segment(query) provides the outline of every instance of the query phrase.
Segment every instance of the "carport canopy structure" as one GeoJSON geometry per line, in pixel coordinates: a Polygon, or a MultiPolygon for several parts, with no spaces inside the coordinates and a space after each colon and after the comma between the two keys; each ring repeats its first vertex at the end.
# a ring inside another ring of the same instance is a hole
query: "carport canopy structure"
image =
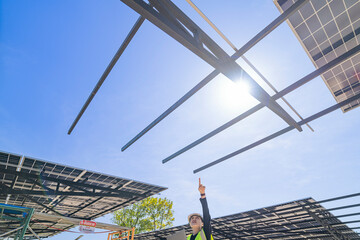
{"type": "MultiPolygon", "coordinates": [[[[94,219],[122,208],[165,190],[166,188],[133,180],[121,178],[100,173],[36,159],[29,157],[4,152],[0,152],[0,203],[31,208],[34,209],[34,217],[28,225],[41,237],[49,237],[61,232],[59,229],[63,230],[67,230],[75,226],[74,222],[63,220],[67,219],[90,220],[94,219]]],[[[0,230],[6,228],[5,226],[0,226],[0,230]]],[[[13,228],[16,226],[9,226],[13,228]]]]}
{"type": "MultiPolygon", "coordinates": [[[[283,119],[290,126],[259,140],[193,171],[196,173],[235,156],[294,129],[301,131],[302,126],[341,107],[344,112],[359,106],[360,89],[359,70],[360,72],[359,56],[360,46],[359,42],[360,30],[360,3],[356,1],[294,0],[273,0],[279,9],[281,14],[239,49],[230,44],[236,52],[230,56],[196,24],[170,0],[120,0],[141,15],[113,58],[91,93],[69,129],[68,134],[72,132],[74,128],[106,78],[146,18],[152,23],[213,67],[216,69],[201,81],[181,98],[122,147],[122,152],[129,147],[182,104],[221,73],[234,82],[245,83],[249,86],[249,93],[260,102],[257,105],[162,160],[165,163],[230,127],[261,109],[266,107],[283,119]],[[285,21],[289,23],[295,34],[299,39],[316,67],[314,71],[279,91],[273,89],[276,93],[271,96],[246,72],[235,62],[243,55],[285,21]],[[301,121],[295,121],[276,101],[319,76],[322,77],[336,99],[337,104],[303,119],[298,113],[301,121]],[[335,36],[330,38],[330,33],[335,36]]],[[[203,13],[187,0],[221,36],[229,43],[227,39],[203,13]]]]}
{"type": "MultiPolygon", "coordinates": [[[[293,240],[308,239],[331,240],[336,239],[351,240],[360,239],[359,233],[355,232],[360,228],[358,225],[360,221],[360,213],[355,210],[360,208],[359,199],[360,193],[348,195],[320,201],[316,201],[312,198],[307,198],[272,206],[215,218],[211,220],[212,232],[214,239],[222,240],[225,239],[232,239],[236,240],[241,239],[247,240],[266,239],[295,239],[293,240]],[[327,209],[321,204],[328,204],[333,207],[327,209]],[[346,215],[340,212],[346,210],[346,215]],[[345,220],[341,222],[340,218],[345,220]],[[335,216],[332,212],[336,213],[335,216]]],[[[184,225],[162,230],[135,235],[135,240],[163,240],[181,230],[185,230],[186,234],[191,234],[192,230],[189,224],[184,225]]]]}

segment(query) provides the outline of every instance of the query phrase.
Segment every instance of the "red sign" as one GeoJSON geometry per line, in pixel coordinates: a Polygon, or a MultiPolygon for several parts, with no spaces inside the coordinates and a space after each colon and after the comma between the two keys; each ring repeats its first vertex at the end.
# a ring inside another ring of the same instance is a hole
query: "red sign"
{"type": "Polygon", "coordinates": [[[79,229],[81,232],[88,233],[93,233],[95,230],[96,222],[91,221],[87,220],[81,220],[80,223],[79,229]]]}

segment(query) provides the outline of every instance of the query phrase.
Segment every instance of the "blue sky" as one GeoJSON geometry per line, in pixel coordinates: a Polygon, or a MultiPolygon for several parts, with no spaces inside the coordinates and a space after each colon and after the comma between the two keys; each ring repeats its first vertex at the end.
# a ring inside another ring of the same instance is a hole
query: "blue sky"
{"type": "MultiPolygon", "coordinates": [[[[269,110],[264,109],[166,164],[162,164],[161,160],[246,110],[258,102],[250,97],[239,97],[231,81],[220,75],[123,153],[120,148],[214,69],[209,65],[149,22],[145,21],[87,110],[71,135],[67,135],[67,131],[92,89],[138,17],[136,13],[120,1],[46,1],[17,1],[0,1],[0,146],[1,150],[168,187],[161,195],[174,201],[175,225],[185,224],[187,214],[201,210],[197,188],[197,178],[201,177],[206,188],[211,215],[217,217],[308,197],[318,200],[358,192],[359,172],[359,125],[360,113],[358,108],[344,114],[339,110],[311,123],[315,133],[305,127],[303,132],[292,131],[274,140],[197,174],[192,174],[193,170],[283,128],[286,124],[269,110]]],[[[312,63],[288,26],[284,23],[245,55],[279,91],[315,69],[312,63]]],[[[197,0],[193,1],[228,37],[239,48],[277,16],[279,12],[272,1],[213,1],[197,0]]],[[[311,82],[285,97],[305,118],[336,103],[320,77],[311,82]]],[[[231,55],[234,51],[197,14],[186,1],[173,1],[231,55]]],[[[75,239],[78,234],[63,234],[50,239],[75,239]]],[[[107,235],[87,236],[82,239],[105,239],[107,235]]],[[[107,216],[97,220],[107,222],[111,217],[107,216]]],[[[282,102],[278,101],[286,110],[291,112],[282,102]]],[[[238,61],[240,65],[246,67],[243,62],[238,61]]]]}

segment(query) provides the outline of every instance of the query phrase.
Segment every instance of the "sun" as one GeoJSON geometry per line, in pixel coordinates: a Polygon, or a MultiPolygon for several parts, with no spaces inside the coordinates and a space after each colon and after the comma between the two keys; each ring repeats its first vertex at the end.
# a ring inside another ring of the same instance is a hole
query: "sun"
{"type": "Polygon", "coordinates": [[[217,87],[217,94],[218,104],[223,110],[233,112],[237,112],[240,110],[247,110],[258,102],[249,94],[250,87],[247,83],[240,81],[234,82],[225,77],[223,77],[219,83],[217,87]]]}

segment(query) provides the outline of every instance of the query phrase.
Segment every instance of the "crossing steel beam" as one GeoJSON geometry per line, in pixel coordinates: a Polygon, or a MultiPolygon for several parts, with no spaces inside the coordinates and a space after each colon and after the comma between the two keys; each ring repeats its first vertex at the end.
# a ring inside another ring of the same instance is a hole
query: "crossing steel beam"
{"type": "MultiPolygon", "coordinates": [[[[192,171],[196,173],[206,169],[217,164],[235,156],[241,153],[251,149],[264,143],[268,141],[284,134],[294,129],[294,127],[290,126],[279,131],[264,138],[236,151],[225,156],[221,158],[192,171]]],[[[303,120],[298,122],[298,124],[303,125],[314,120],[323,116],[350,103],[355,100],[360,99],[360,93],[358,93],[358,94],[345,100],[319,112],[303,120]]]]}
{"type": "MultiPolygon", "coordinates": [[[[218,75],[221,73],[216,69],[208,75],[175,103],[164,112],[158,117],[127,143],[123,146],[121,150],[124,151],[144,135],[166,117],[177,108],[183,104],[187,100],[202,88],[206,85],[218,75]]],[[[280,15],[251,39],[242,47],[238,51],[230,57],[234,60],[237,60],[239,58],[255,45],[269,34],[294,13],[302,7],[308,0],[299,0],[280,15]]]]}
{"type": "Polygon", "coordinates": [[[100,88],[111,71],[117,62],[120,57],[123,53],[130,42],[144,21],[145,20],[143,17],[139,17],[135,24],[120,47],[114,56],[102,75],[91,93],[80,111],[70,127],[68,131],[68,135],[70,135],[73,130],[85,111],[100,88]]]}
{"type": "Polygon", "coordinates": [[[336,240],[351,240],[343,234],[337,229],[329,224],[318,216],[318,214],[320,214],[324,217],[332,217],[331,214],[320,209],[313,210],[313,205],[309,205],[305,207],[305,206],[302,207],[309,215],[313,217],[313,219],[317,222],[336,240]]]}
{"type": "MultiPolygon", "coordinates": [[[[352,49],[340,56],[328,63],[318,69],[315,70],[289,86],[277,93],[272,96],[273,99],[278,99],[283,96],[291,92],[307,83],[332,68],[336,66],[345,61],[359,52],[360,52],[360,44],[352,49]]],[[[260,103],[252,108],[241,114],[219,127],[188,145],[162,160],[163,164],[185,152],[191,149],[199,144],[221,132],[242,120],[248,117],[259,110],[265,106],[260,103]]]]}
{"type": "MultiPolygon", "coordinates": [[[[51,195],[74,196],[97,196],[120,197],[131,198],[135,196],[140,197],[144,195],[136,193],[131,193],[124,191],[107,187],[98,186],[80,182],[75,182],[67,180],[42,175],[40,179],[47,181],[61,184],[66,185],[73,188],[81,189],[81,192],[74,192],[60,191],[56,189],[52,189],[47,187],[47,189],[43,191],[27,190],[16,190],[9,187],[4,184],[0,184],[3,186],[4,192],[13,194],[24,195],[44,195],[44,193],[51,195]],[[103,192],[97,191],[102,190],[103,192]]],[[[5,173],[10,174],[27,179],[31,179],[35,180],[39,179],[39,175],[35,174],[20,172],[8,169],[0,169],[0,174],[1,172],[5,173]]]]}

